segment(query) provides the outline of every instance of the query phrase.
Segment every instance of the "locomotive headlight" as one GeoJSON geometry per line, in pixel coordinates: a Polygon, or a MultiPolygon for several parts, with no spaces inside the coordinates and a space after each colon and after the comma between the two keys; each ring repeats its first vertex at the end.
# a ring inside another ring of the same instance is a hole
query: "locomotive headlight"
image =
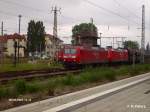
{"type": "Polygon", "coordinates": [[[76,58],[76,56],[72,56],[71,58],[76,58]]]}
{"type": "Polygon", "coordinates": [[[64,58],[67,58],[67,56],[64,56],[64,58]]]}

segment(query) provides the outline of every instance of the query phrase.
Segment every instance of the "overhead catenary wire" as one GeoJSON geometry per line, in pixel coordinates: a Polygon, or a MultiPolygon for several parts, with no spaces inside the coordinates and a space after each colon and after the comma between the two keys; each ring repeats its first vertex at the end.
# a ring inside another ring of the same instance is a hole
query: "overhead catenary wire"
{"type": "MultiPolygon", "coordinates": [[[[39,11],[38,12],[49,14],[45,12],[47,11],[41,10],[43,9],[34,8],[30,6],[25,5],[20,3],[7,0],[1,0],[0,2],[2,2],[10,4],[19,6],[27,9],[32,9],[32,12],[33,11],[37,11],[35,12],[39,11]]],[[[123,19],[128,20],[126,18],[115,12],[100,6],[88,0],[83,0],[91,4],[104,10],[117,16],[121,17],[123,19]]],[[[51,0],[51,3],[54,4],[54,0],[51,0]]],[[[120,4],[118,1],[114,0],[116,3],[120,4]]],[[[69,19],[70,18],[71,18],[70,16],[69,19]]],[[[129,9],[128,8],[128,10],[129,10],[129,9]]],[[[65,16],[64,15],[64,17],[65,17],[65,16]]],[[[139,18],[139,17],[138,16],[138,18],[139,18]]],[[[70,20],[71,20],[72,19],[70,19],[70,20]]],[[[31,11],[31,10],[30,10],[30,11],[31,11]]],[[[68,17],[67,17],[67,18],[68,18],[68,17]]]]}
{"type": "MultiPolygon", "coordinates": [[[[126,11],[136,17],[136,18],[141,20],[141,17],[140,17],[133,12],[129,9],[123,5],[118,1],[117,0],[113,0],[117,5],[118,3],[118,6],[123,8],[127,10],[126,11]]],[[[141,7],[140,8],[141,10],[141,7]]]]}
{"type": "MultiPolygon", "coordinates": [[[[82,0],[85,2],[99,9],[103,10],[108,13],[119,17],[123,20],[126,21],[127,25],[129,21],[129,19],[127,17],[123,16],[118,13],[108,9],[93,2],[89,0],[82,0]]],[[[133,20],[130,20],[132,24],[135,23],[135,24],[140,26],[141,24],[142,23],[138,23],[133,20]]],[[[147,27],[145,28],[150,28],[147,24],[147,27]]]]}
{"type": "Polygon", "coordinates": [[[14,6],[25,8],[31,11],[32,9],[32,11],[41,12],[42,12],[43,14],[44,10],[31,7],[31,6],[24,5],[24,4],[12,1],[6,0],[0,0],[0,2],[6,3],[12,5],[16,5],[14,6]]]}
{"type": "MultiPolygon", "coordinates": [[[[15,6],[19,7],[32,11],[37,12],[41,14],[46,14],[46,15],[50,14],[46,11],[41,9],[30,7],[32,6],[29,6],[16,2],[5,0],[1,0],[0,2],[2,2],[12,5],[17,5],[15,6]]],[[[77,19],[70,17],[62,15],[63,18],[66,18],[72,20],[77,20],[77,19]]],[[[54,0],[51,0],[52,7],[54,4],[54,0]]],[[[15,15],[13,14],[13,16],[17,16],[15,15]]],[[[47,21],[49,21],[48,19],[47,21]]]]}
{"type": "MultiPolygon", "coordinates": [[[[36,17],[28,16],[24,14],[23,16],[25,20],[26,18],[27,20],[31,19],[29,20],[36,19],[41,21],[45,21],[43,22],[48,23],[52,21],[51,19],[51,21],[47,19],[39,18],[41,17],[36,17]]],[[[17,19],[18,15],[16,14],[11,12],[5,11],[0,10],[0,14],[1,13],[7,16],[16,17],[17,19]]]]}
{"type": "MultiPolygon", "coordinates": [[[[47,11],[37,8],[35,8],[31,6],[26,5],[19,2],[17,2],[6,0],[1,0],[0,2],[3,2],[4,4],[4,2],[11,5],[15,5],[19,7],[21,7],[28,10],[28,9],[32,9],[29,11],[32,11],[40,13],[47,14],[48,15],[47,11]]],[[[103,7],[100,8],[104,10],[107,12],[117,16],[128,22],[130,20],[126,17],[125,17],[120,14],[118,14],[118,13],[111,10],[107,9],[103,7]]],[[[52,20],[50,21],[49,19],[45,19],[37,17],[36,18],[34,17],[29,16],[25,15],[24,14],[24,18],[29,18],[27,19],[34,18],[40,20],[44,20],[42,21],[48,24],[51,22],[52,22],[52,20]]],[[[64,15],[62,15],[63,18],[73,21],[78,21],[80,20],[72,17],[68,17],[64,15]]],[[[18,16],[18,14],[14,14],[10,13],[8,14],[9,13],[6,14],[5,12],[5,15],[10,15],[16,17],[18,16]]],[[[98,6],[95,7],[99,6],[99,7],[101,6],[97,4],[92,2],[89,0],[83,0],[85,1],[89,1],[87,2],[93,3],[92,6],[94,4],[98,6]]],[[[133,20],[131,20],[132,25],[134,23],[136,23],[138,25],[140,24],[138,23],[133,20]]],[[[54,1],[56,0],[50,0],[50,3],[52,4],[56,3],[54,1]]]]}
{"type": "MultiPolygon", "coordinates": [[[[86,2],[87,2],[87,3],[92,5],[93,6],[105,11],[106,12],[110,13],[111,14],[119,17],[128,22],[128,19],[125,17],[115,12],[108,9],[97,4],[88,0],[82,0],[86,2]]],[[[139,25],[139,24],[134,21],[133,22],[135,23],[139,25]]]]}
{"type": "MultiPolygon", "coordinates": [[[[34,8],[30,6],[25,5],[21,3],[16,2],[7,0],[1,0],[0,2],[1,2],[12,5],[17,5],[15,6],[20,7],[31,11],[38,12],[39,13],[48,15],[48,13],[44,10],[36,8],[34,8]]],[[[67,19],[73,22],[78,21],[80,21],[80,19],[77,19],[72,17],[66,16],[62,14],[61,13],[61,17],[65,19],[67,19]]],[[[6,12],[2,11],[1,10],[2,13],[8,16],[8,15],[11,16],[17,17],[18,15],[19,14],[14,14],[4,11],[6,12]]],[[[54,0],[52,0],[50,1],[53,6],[55,4],[54,0]]],[[[32,17],[30,16],[25,16],[24,14],[24,17],[28,19],[32,17]]],[[[44,20],[43,18],[43,22],[49,23],[49,20],[44,20]]],[[[34,17],[34,19],[40,19],[36,17],[37,18],[34,17]]]]}
{"type": "MultiPolygon", "coordinates": [[[[113,0],[121,9],[121,7],[125,9],[126,9],[127,12],[130,13],[130,16],[133,16],[140,20],[143,18],[137,15],[124,5],[122,4],[117,0],[113,0]]],[[[136,10],[140,10],[141,12],[141,6],[136,9],[136,10]]],[[[145,28],[149,28],[149,26],[150,25],[147,25],[148,27],[145,28]]],[[[130,29],[129,25],[128,28],[129,29],[130,29]]],[[[130,20],[129,19],[129,21],[130,21],[130,20]]]]}

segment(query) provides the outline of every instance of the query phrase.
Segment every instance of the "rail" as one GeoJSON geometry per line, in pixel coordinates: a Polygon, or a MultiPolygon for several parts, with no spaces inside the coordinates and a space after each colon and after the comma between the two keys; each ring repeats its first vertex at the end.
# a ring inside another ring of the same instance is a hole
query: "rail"
{"type": "Polygon", "coordinates": [[[50,77],[63,76],[69,73],[76,73],[81,72],[81,69],[74,69],[70,70],[64,69],[54,69],[56,70],[52,69],[54,70],[40,71],[33,71],[19,72],[14,73],[16,72],[13,73],[15,74],[11,73],[13,74],[9,73],[1,74],[0,77],[0,82],[3,83],[13,80],[22,79],[30,79],[35,78],[46,77],[50,77]]]}

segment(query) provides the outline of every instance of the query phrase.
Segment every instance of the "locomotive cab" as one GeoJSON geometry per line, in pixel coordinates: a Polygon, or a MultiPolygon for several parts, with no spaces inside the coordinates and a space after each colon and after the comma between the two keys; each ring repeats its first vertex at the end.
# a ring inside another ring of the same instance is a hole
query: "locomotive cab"
{"type": "Polygon", "coordinates": [[[70,47],[72,48],[65,48],[64,50],[63,59],[64,65],[75,66],[78,64],[78,49],[76,48],[70,47]]]}

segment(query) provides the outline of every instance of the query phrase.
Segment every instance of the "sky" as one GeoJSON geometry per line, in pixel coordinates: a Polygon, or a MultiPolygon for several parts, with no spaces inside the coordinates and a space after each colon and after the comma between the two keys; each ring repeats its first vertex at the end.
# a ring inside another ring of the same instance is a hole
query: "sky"
{"type": "MultiPolygon", "coordinates": [[[[45,27],[46,33],[48,33],[52,34],[53,32],[53,16],[52,7],[58,6],[56,7],[61,10],[58,13],[58,37],[64,41],[64,43],[70,43],[72,32],[72,27],[77,24],[90,22],[90,19],[93,18],[94,22],[98,29],[98,34],[102,32],[102,37],[127,37],[126,40],[131,40],[138,41],[140,44],[141,36],[141,27],[142,5],[145,5],[145,9],[146,35],[146,43],[150,42],[150,0],[0,0],[0,22],[2,21],[4,22],[4,26],[5,34],[11,34],[17,32],[18,32],[18,15],[20,14],[22,15],[21,22],[21,34],[26,34],[29,21],[31,20],[40,21],[38,20],[43,21],[45,27]]],[[[112,45],[112,40],[110,39],[102,39],[102,46],[112,45]]],[[[121,40],[118,39],[116,40],[116,43],[121,40]]]]}

